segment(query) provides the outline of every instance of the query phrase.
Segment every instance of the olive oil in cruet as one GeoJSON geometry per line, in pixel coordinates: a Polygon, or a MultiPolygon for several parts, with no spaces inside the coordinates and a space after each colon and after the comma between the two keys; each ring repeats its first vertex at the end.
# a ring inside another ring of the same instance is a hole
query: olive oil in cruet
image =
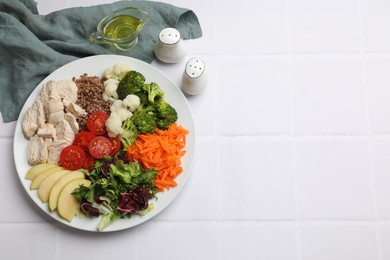
{"type": "Polygon", "coordinates": [[[103,31],[104,36],[107,37],[114,39],[121,39],[125,38],[130,37],[136,32],[138,31],[139,27],[143,24],[142,20],[129,15],[120,15],[115,17],[111,20],[108,23],[104,28],[103,31]]]}

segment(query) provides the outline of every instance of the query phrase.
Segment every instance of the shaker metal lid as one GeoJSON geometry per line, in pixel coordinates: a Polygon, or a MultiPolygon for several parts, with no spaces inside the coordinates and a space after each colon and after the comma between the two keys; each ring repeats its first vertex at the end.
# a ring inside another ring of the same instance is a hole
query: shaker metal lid
{"type": "Polygon", "coordinates": [[[162,43],[171,45],[179,42],[181,38],[180,33],[177,29],[173,28],[166,28],[162,30],[159,35],[159,39],[162,43]]]}
{"type": "Polygon", "coordinates": [[[199,58],[194,57],[188,61],[186,65],[185,72],[190,78],[196,78],[200,77],[203,73],[205,68],[205,63],[199,58]]]}

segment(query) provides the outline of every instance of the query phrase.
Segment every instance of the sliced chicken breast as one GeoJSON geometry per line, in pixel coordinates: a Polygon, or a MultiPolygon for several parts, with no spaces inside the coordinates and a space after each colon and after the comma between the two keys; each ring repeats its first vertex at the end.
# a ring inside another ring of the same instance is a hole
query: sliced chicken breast
{"type": "Polygon", "coordinates": [[[55,128],[56,132],[57,140],[64,140],[68,142],[70,144],[74,141],[75,135],[72,128],[68,122],[69,121],[63,120],[62,121],[56,124],[55,128]]]}
{"type": "Polygon", "coordinates": [[[25,115],[23,120],[22,125],[23,132],[26,137],[26,138],[30,138],[35,134],[38,129],[39,125],[38,124],[38,110],[37,103],[35,102],[32,107],[28,108],[25,115]]]}
{"type": "Polygon", "coordinates": [[[76,118],[73,114],[69,113],[65,113],[64,119],[68,122],[72,129],[74,134],[76,135],[77,134],[79,130],[79,126],[77,122],[76,118]]]}

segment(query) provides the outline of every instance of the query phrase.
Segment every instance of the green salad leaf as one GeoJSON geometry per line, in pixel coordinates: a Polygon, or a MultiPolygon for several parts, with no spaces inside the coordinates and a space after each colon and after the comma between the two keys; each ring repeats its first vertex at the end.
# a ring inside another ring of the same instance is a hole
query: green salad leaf
{"type": "MultiPolygon", "coordinates": [[[[157,175],[157,171],[152,168],[146,170],[137,162],[129,162],[123,153],[120,153],[112,158],[108,157],[98,161],[95,165],[95,169],[88,176],[92,183],[89,187],[81,186],[72,193],[80,203],[89,203],[88,207],[84,207],[84,209],[92,209],[101,213],[99,215],[104,215],[97,229],[102,230],[115,221],[120,218],[131,217],[131,214],[136,213],[142,215],[147,211],[153,208],[148,203],[149,198],[153,198],[157,192],[154,186],[154,179],[157,175]]],[[[86,215],[91,215],[86,212],[86,215]]]]}

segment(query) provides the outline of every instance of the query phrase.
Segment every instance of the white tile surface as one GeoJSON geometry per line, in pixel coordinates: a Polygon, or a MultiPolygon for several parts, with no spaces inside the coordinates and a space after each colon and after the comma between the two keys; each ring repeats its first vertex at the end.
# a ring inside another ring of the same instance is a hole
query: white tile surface
{"type": "Polygon", "coordinates": [[[1,244],[0,258],[10,260],[29,259],[33,260],[48,259],[56,259],[57,239],[58,231],[53,226],[45,224],[36,224],[30,225],[22,224],[18,225],[12,224],[0,224],[1,244]]]}
{"type": "Polygon", "coordinates": [[[102,236],[96,236],[96,233],[81,232],[65,229],[60,229],[58,241],[57,259],[61,260],[74,259],[94,259],[99,260],[110,259],[117,254],[130,259],[134,259],[136,246],[135,245],[137,238],[135,232],[121,232],[106,234],[102,236]],[[108,249],[107,245],[108,242],[110,245],[108,249]]]}
{"type": "Polygon", "coordinates": [[[2,121],[1,112],[0,115],[0,126],[1,124],[0,138],[4,137],[7,138],[13,138],[14,133],[16,124],[16,121],[11,122],[7,123],[5,123],[2,121]]]}
{"type": "Polygon", "coordinates": [[[245,134],[249,135],[260,134],[288,134],[290,131],[290,115],[289,111],[290,105],[290,90],[288,82],[288,67],[286,57],[256,57],[258,56],[245,57],[237,56],[239,57],[222,58],[217,61],[218,92],[217,109],[217,123],[218,133],[226,135],[230,135],[245,134]],[[238,74],[238,70],[246,71],[238,74]]]}
{"type": "Polygon", "coordinates": [[[329,223],[325,224],[308,224],[302,225],[300,234],[301,242],[302,260],[310,260],[314,259],[319,260],[329,260],[327,259],[338,260],[352,259],[357,260],[375,260],[379,259],[377,248],[377,238],[374,227],[370,224],[356,224],[352,223],[344,224],[338,224],[329,223]]]}
{"type": "Polygon", "coordinates": [[[383,134],[384,133],[390,133],[390,120],[388,117],[386,112],[390,110],[390,105],[388,101],[390,98],[390,88],[389,90],[390,78],[389,72],[390,66],[390,56],[376,56],[376,55],[372,57],[367,57],[365,60],[367,89],[368,105],[368,109],[370,122],[371,132],[383,134]]]}
{"type": "Polygon", "coordinates": [[[218,161],[217,154],[217,142],[212,138],[208,136],[198,138],[196,151],[195,160],[203,162],[202,164],[194,164],[192,171],[185,189],[182,190],[180,194],[173,203],[169,206],[169,210],[161,213],[156,219],[160,220],[214,220],[218,218],[218,202],[219,196],[217,192],[219,180],[218,175],[218,167],[216,163],[218,161]]]}
{"type": "Polygon", "coordinates": [[[305,52],[355,52],[359,51],[359,38],[358,1],[352,0],[321,0],[317,1],[305,0],[289,0],[289,23],[291,38],[291,51],[300,53],[305,52]]]}
{"type": "Polygon", "coordinates": [[[234,220],[245,219],[251,220],[258,219],[268,220],[269,219],[293,219],[295,215],[294,202],[293,178],[291,169],[292,161],[292,146],[290,138],[278,137],[272,138],[223,138],[220,140],[219,151],[221,164],[219,177],[220,181],[221,218],[234,220]]]}
{"type": "Polygon", "coordinates": [[[286,52],[286,1],[282,0],[264,1],[258,1],[244,0],[240,2],[240,6],[233,8],[223,0],[217,0],[218,12],[216,12],[215,30],[216,38],[216,53],[226,53],[230,54],[241,53],[281,53],[286,52]],[[247,8],[249,6],[252,8],[247,8]]]}
{"type": "Polygon", "coordinates": [[[196,260],[200,259],[209,260],[219,259],[219,253],[218,226],[213,223],[193,222],[176,222],[164,222],[160,223],[149,223],[143,227],[137,228],[136,233],[136,259],[151,259],[174,260],[179,260],[184,258],[190,260],[196,260]]]}
{"type": "Polygon", "coordinates": [[[365,98],[365,92],[362,75],[362,66],[360,58],[333,56],[312,56],[307,58],[300,57],[292,59],[293,116],[294,130],[295,134],[367,134],[367,116],[365,98]]]}
{"type": "Polygon", "coordinates": [[[255,260],[259,259],[276,260],[283,260],[287,259],[291,260],[295,260],[299,259],[298,255],[298,244],[296,239],[297,235],[297,229],[293,223],[279,223],[275,224],[251,222],[243,222],[233,223],[229,222],[221,225],[220,237],[221,253],[221,259],[230,260],[243,259],[251,259],[255,260]]]}
{"type": "Polygon", "coordinates": [[[13,209],[11,210],[2,210],[2,212],[6,212],[6,214],[0,214],[0,224],[3,222],[12,223],[19,222],[17,223],[28,222],[43,222],[48,220],[49,218],[45,216],[30,198],[20,183],[19,178],[16,173],[13,154],[13,143],[11,139],[6,139],[0,138],[0,156],[1,154],[0,164],[3,170],[1,170],[2,181],[0,183],[0,197],[3,198],[3,205],[4,209],[13,209]]]}
{"type": "MultiPolygon", "coordinates": [[[[187,184],[174,202],[163,212],[150,221],[129,230],[107,234],[81,232],[56,224],[36,207],[20,185],[13,161],[12,147],[15,122],[6,124],[0,121],[0,159],[1,171],[0,194],[3,204],[0,216],[0,259],[31,259],[56,260],[85,258],[102,259],[127,257],[133,259],[184,259],[349,260],[390,260],[390,224],[390,86],[390,2],[386,0],[292,0],[256,1],[246,0],[233,4],[221,0],[193,1],[168,0],[164,2],[193,10],[197,15],[202,26],[203,38],[186,41],[189,48],[187,56],[178,64],[166,64],[156,61],[151,64],[170,77],[179,86],[186,61],[196,55],[205,61],[210,77],[207,87],[201,95],[187,97],[196,123],[197,149],[192,171],[187,184]]],[[[61,1],[37,0],[40,13],[45,14],[65,8],[115,2],[111,0],[71,0],[61,1]]]]}
{"type": "Polygon", "coordinates": [[[390,29],[387,25],[389,24],[390,20],[389,14],[390,10],[390,5],[389,1],[385,0],[361,0],[362,26],[362,30],[364,37],[364,47],[365,51],[370,52],[377,52],[390,51],[390,29]]]}
{"type": "Polygon", "coordinates": [[[373,219],[372,181],[369,169],[368,150],[368,140],[364,137],[352,137],[348,138],[336,137],[326,137],[322,138],[306,137],[295,140],[295,148],[297,185],[299,210],[300,217],[304,219],[373,219]]]}
{"type": "Polygon", "coordinates": [[[372,166],[373,174],[375,182],[375,192],[378,214],[378,218],[389,220],[390,218],[390,198],[388,195],[388,191],[390,184],[390,163],[389,159],[390,153],[390,136],[377,136],[371,139],[372,153],[372,166]]]}
{"type": "Polygon", "coordinates": [[[390,242],[390,225],[387,223],[379,226],[380,230],[380,234],[379,236],[380,242],[380,246],[379,246],[382,250],[381,258],[379,259],[390,259],[390,248],[387,246],[390,242]]]}

